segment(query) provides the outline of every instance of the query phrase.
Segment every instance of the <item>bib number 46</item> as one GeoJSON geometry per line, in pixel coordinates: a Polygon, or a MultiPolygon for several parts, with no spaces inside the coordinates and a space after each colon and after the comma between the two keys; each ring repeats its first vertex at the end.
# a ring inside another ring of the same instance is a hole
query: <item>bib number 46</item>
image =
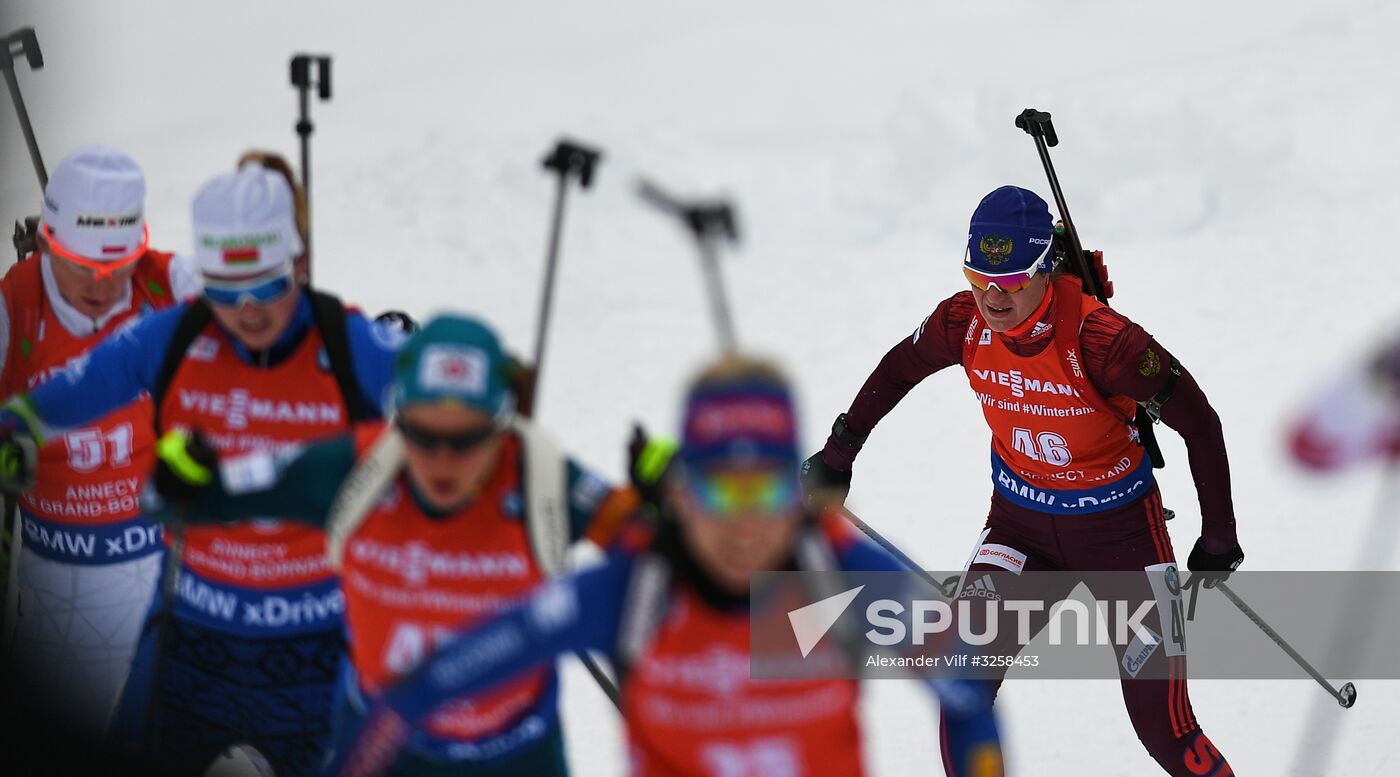
{"type": "Polygon", "coordinates": [[[1044,432],[1034,433],[1029,428],[1013,428],[1013,446],[1019,452],[1034,460],[1061,467],[1069,465],[1073,458],[1062,435],[1054,432],[1044,432]]]}

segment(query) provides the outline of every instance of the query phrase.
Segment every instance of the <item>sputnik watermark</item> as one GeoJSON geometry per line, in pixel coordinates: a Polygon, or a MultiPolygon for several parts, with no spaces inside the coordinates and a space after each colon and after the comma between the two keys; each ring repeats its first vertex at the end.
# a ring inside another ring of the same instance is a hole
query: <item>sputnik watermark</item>
{"type": "Polygon", "coordinates": [[[1394,645],[1400,644],[1400,620],[1386,615],[1400,610],[1400,572],[1235,572],[1228,581],[1230,598],[1199,583],[1204,579],[1181,572],[1174,562],[1161,562],[1136,570],[1101,572],[1046,572],[1004,568],[925,573],[806,571],[769,572],[753,576],[750,589],[750,674],[755,679],[904,678],[913,673],[928,677],[1170,680],[1187,671],[1193,679],[1316,679],[1316,675],[1347,679],[1400,679],[1400,662],[1393,661],[1394,645]],[[1249,618],[1261,619],[1311,665],[1308,670],[1249,618]],[[1250,612],[1244,613],[1234,600],[1249,602],[1250,612]]]}
{"type": "MultiPolygon", "coordinates": [[[[1142,621],[1157,610],[1156,600],[1095,600],[1092,615],[1088,604],[1077,599],[1064,599],[1049,603],[1032,599],[960,599],[953,603],[940,599],[915,599],[907,602],[883,597],[867,604],[864,617],[870,628],[863,632],[869,643],[882,647],[926,644],[931,636],[942,635],[954,629],[962,644],[980,646],[997,642],[1005,612],[1015,616],[1016,645],[1027,646],[1039,631],[1032,632],[1032,614],[1048,611],[1048,637],[1051,645],[1130,645],[1135,638],[1146,643],[1157,643],[1157,637],[1142,621]],[[1074,634],[1067,640],[1065,621],[1069,621],[1074,634]],[[908,613],[909,623],[899,617],[908,613]],[[979,606],[984,612],[974,613],[979,606]]],[[[863,584],[786,613],[803,656],[807,657],[864,588],[863,584]]]]}

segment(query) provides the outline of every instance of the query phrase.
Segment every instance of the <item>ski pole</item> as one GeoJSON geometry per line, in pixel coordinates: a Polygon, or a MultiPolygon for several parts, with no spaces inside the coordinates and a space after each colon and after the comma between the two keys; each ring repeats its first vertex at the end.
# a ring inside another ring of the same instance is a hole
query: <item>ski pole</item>
{"type": "Polygon", "coordinates": [[[541,166],[557,175],[557,184],[546,259],[546,272],[541,296],[533,355],[534,383],[533,404],[537,404],[540,397],[538,390],[546,347],[567,197],[570,179],[577,177],[581,189],[588,189],[591,185],[595,169],[601,157],[601,151],[561,138],[543,161],[541,166]]]}
{"type": "Polygon", "coordinates": [[[185,538],[185,507],[181,506],[169,528],[170,540],[166,558],[164,562],[161,591],[162,603],[157,630],[156,651],[151,673],[150,688],[146,705],[143,738],[144,745],[142,755],[146,758],[157,761],[156,745],[158,710],[165,664],[168,659],[174,615],[178,594],[178,579],[180,575],[185,538]]]}
{"type": "Polygon", "coordinates": [[[647,180],[640,180],[637,193],[645,201],[663,212],[678,217],[696,240],[712,314],[719,334],[722,351],[732,354],[737,351],[738,345],[720,270],[717,243],[726,240],[734,244],[738,239],[737,222],[733,207],[727,201],[717,200],[686,202],[672,196],[647,180]]]}
{"type": "MultiPolygon", "coordinates": [[[[46,188],[48,177],[26,107],[16,79],[14,60],[23,55],[32,70],[42,69],[44,62],[34,29],[26,26],[4,37],[5,53],[0,59],[0,67],[14,106],[41,189],[46,188]]],[[[12,240],[19,262],[33,254],[37,247],[38,216],[31,216],[16,221],[12,240]]],[[[13,510],[7,509],[6,516],[13,516],[13,510]]]]}
{"type": "MultiPolygon", "coordinates": [[[[685,202],[667,193],[654,183],[642,179],[637,189],[642,199],[663,212],[678,217],[691,232],[698,245],[714,322],[725,352],[733,354],[737,349],[737,342],[721,276],[715,244],[723,238],[736,243],[738,234],[733,207],[727,202],[720,200],[685,202]]],[[[949,580],[940,583],[876,530],[843,507],[841,512],[850,522],[909,569],[918,574],[927,582],[948,596],[949,580]]]]}
{"type": "MultiPolygon", "coordinates": [[[[1357,695],[1357,691],[1353,683],[1347,682],[1339,689],[1335,687],[1282,637],[1273,629],[1223,581],[1206,586],[1218,589],[1248,618],[1320,685],[1332,695],[1344,709],[1354,706],[1357,695]]],[[[1193,578],[1184,587],[1195,586],[1199,582],[1193,578]]]]}
{"type": "Polygon", "coordinates": [[[843,517],[907,568],[918,575],[926,582],[937,589],[946,597],[951,599],[956,593],[956,586],[959,576],[952,576],[940,582],[891,542],[844,506],[839,510],[843,517]]]}
{"type": "MultiPolygon", "coordinates": [[[[1079,269],[1079,276],[1087,291],[1106,306],[1113,293],[1113,287],[1102,261],[1101,251],[1090,254],[1084,250],[1077,230],[1071,218],[1063,191],[1047,148],[1058,145],[1058,137],[1053,125],[1051,114],[1027,107],[1015,120],[1015,125],[1032,137],[1053,195],[1064,228],[1063,235],[1068,244],[1067,252],[1079,269]]],[[[1151,459],[1153,468],[1159,469],[1165,466],[1165,461],[1154,431],[1155,411],[1140,403],[1133,422],[1143,446],[1151,459]]],[[[1165,402],[1175,384],[1175,377],[1170,377],[1166,389],[1150,403],[1159,411],[1161,402],[1165,402]]]]}
{"type": "Polygon", "coordinates": [[[302,187],[306,198],[307,216],[307,230],[305,252],[307,259],[307,272],[309,281],[312,255],[310,138],[314,131],[314,125],[310,118],[310,91],[314,83],[319,101],[328,101],[331,96],[331,57],[327,56],[296,54],[290,61],[291,83],[299,92],[299,116],[294,128],[300,139],[302,187]],[[311,72],[314,66],[316,73],[314,80],[311,72]]]}
{"type": "Polygon", "coordinates": [[[42,189],[47,186],[48,177],[31,123],[15,74],[14,60],[23,55],[32,70],[42,69],[44,62],[33,27],[24,27],[4,37],[6,55],[0,58],[0,67],[14,106],[36,175],[42,189]]]}
{"type": "MultiPolygon", "coordinates": [[[[541,374],[552,304],[569,180],[576,176],[582,189],[590,188],[597,164],[602,155],[600,151],[566,139],[560,139],[542,162],[543,168],[557,174],[557,187],[546,260],[546,273],[541,298],[533,357],[532,407],[521,409],[525,414],[537,417],[538,390],[541,374]]],[[[622,709],[619,689],[595,658],[585,650],[578,650],[576,655],[615,707],[622,709]]]]}

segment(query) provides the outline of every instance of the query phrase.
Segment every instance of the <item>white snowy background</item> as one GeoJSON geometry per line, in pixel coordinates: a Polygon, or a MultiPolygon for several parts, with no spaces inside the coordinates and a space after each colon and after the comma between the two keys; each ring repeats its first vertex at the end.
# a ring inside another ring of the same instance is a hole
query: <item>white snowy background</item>
{"type": "MultiPolygon", "coordinates": [[[[1328,481],[1302,475],[1286,461],[1280,439],[1286,419],[1321,381],[1361,354],[1396,322],[1400,262],[1391,243],[1400,201],[1397,145],[1400,6],[1386,2],[811,2],[193,2],[5,2],[5,24],[37,27],[48,67],[19,73],[49,166],[79,143],[101,141],[127,149],[146,169],[153,244],[180,251],[189,245],[188,201],[199,185],[251,146],[297,154],[287,60],[297,50],[334,55],[334,99],[314,106],[315,280],[370,310],[473,310],[496,324],[516,351],[530,351],[553,186],[538,160],[562,132],[606,149],[595,190],[571,197],[540,413],[569,446],[609,475],[621,478],[624,437],[633,418],[670,431],[684,378],[716,348],[692,248],[680,229],[640,205],[632,186],[642,172],[685,193],[731,195],[741,210],[743,245],[725,260],[742,345],[781,358],[800,384],[807,446],[814,448],[882,354],[963,283],[958,267],[968,215],[984,192],[1008,182],[1049,194],[1031,142],[1011,121],[1027,105],[1053,111],[1062,143],[1053,155],[1086,244],[1104,249],[1119,291],[1113,302],[1181,358],[1210,395],[1226,425],[1241,540],[1251,569],[1395,568],[1393,548],[1370,541],[1383,477],[1373,468],[1328,481]]],[[[858,463],[850,505],[930,568],[960,568],[980,528],[988,501],[985,424],[961,374],[949,372],[920,385],[879,427],[858,463]]],[[[1193,682],[1191,700],[1205,729],[1241,775],[1396,774],[1397,683],[1362,681],[1359,705],[1344,712],[1308,681],[1193,682]],[[1324,743],[1298,745],[1309,719],[1329,724],[1324,743]]],[[[1134,736],[1115,682],[1009,682],[999,701],[1016,774],[1156,774],[1134,736]]],[[[938,774],[933,705],[912,683],[871,683],[864,702],[869,760],[876,775],[938,774]]],[[[625,761],[618,724],[606,701],[569,658],[564,701],[570,756],[578,775],[620,774],[625,761]]],[[[0,116],[2,217],[38,212],[39,198],[12,115],[0,116]]],[[[1162,434],[1171,467],[1162,476],[1178,555],[1186,556],[1200,525],[1180,438],[1162,434]]]]}

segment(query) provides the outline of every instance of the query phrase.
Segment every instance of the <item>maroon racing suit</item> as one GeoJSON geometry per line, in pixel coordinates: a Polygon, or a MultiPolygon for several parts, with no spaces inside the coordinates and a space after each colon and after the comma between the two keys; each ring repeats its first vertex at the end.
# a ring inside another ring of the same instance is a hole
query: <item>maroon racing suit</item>
{"type": "MultiPolygon", "coordinates": [[[[1020,577],[1024,571],[1162,571],[1169,565],[1175,575],[1175,557],[1165,526],[1161,495],[1147,467],[1137,472],[1143,485],[1130,496],[1078,514],[1032,504],[996,481],[989,516],[965,575],[960,597],[983,596],[993,587],[1000,597],[1053,600],[1067,593],[1025,589],[1044,584],[1020,577]]],[[[972,293],[965,290],[940,303],[919,328],[889,351],[863,385],[846,415],[847,428],[862,439],[922,379],[946,367],[963,364],[967,350],[996,336],[1015,357],[1030,360],[1056,344],[1055,324],[1073,320],[1055,314],[1066,287],[1061,284],[1025,322],[1004,334],[981,330],[972,293]]],[[[1234,772],[1197,724],[1187,695],[1184,648],[1162,639],[1161,649],[1154,649],[1142,664],[1140,653],[1125,660],[1125,652],[1135,646],[1116,646],[1125,705],[1140,741],[1167,774],[1182,777],[1224,777],[1234,772]]],[[[1182,369],[1171,397],[1161,408],[1161,420],[1184,437],[1203,519],[1200,546],[1213,554],[1237,548],[1227,457],[1220,420],[1190,373],[1182,369]]],[[[1088,382],[1103,398],[1149,401],[1165,387],[1172,358],[1144,329],[1105,306],[1082,316],[1077,344],[1088,382]]],[[[822,453],[828,467],[849,471],[856,452],[832,437],[822,453]]],[[[1160,635],[1168,634],[1155,612],[1142,623],[1160,635]]],[[[1014,615],[999,633],[1015,633],[1014,615]]],[[[1045,623],[1041,616],[1032,633],[1045,623]]]]}

